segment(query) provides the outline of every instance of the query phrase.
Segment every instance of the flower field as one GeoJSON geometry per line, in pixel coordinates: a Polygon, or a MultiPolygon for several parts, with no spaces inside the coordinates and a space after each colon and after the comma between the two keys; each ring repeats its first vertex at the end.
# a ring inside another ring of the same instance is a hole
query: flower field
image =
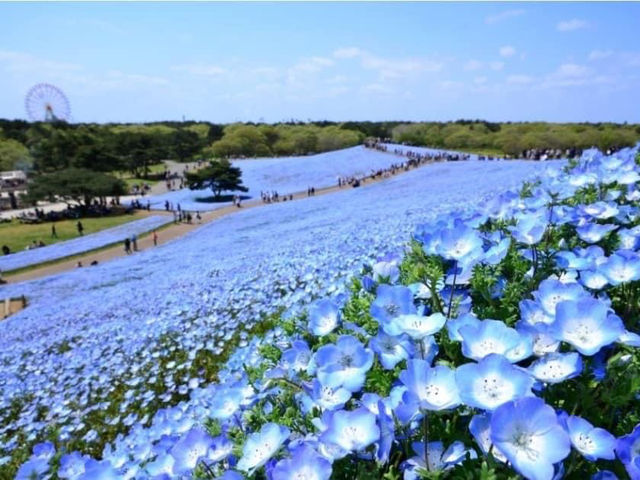
{"type": "Polygon", "coordinates": [[[134,234],[139,235],[171,222],[172,218],[168,216],[154,215],[142,219],[133,221],[122,225],[62,242],[35,249],[27,250],[0,257],[0,270],[5,271],[13,270],[74,255],[120,242],[134,234]]]}
{"type": "MultiPolygon", "coordinates": [[[[243,183],[250,191],[243,195],[259,199],[261,191],[277,191],[281,194],[286,194],[304,191],[309,187],[321,188],[337,185],[337,177],[363,176],[370,174],[372,170],[386,169],[393,164],[403,162],[402,157],[381,152],[368,150],[362,146],[342,150],[308,156],[253,159],[247,160],[233,160],[233,165],[242,168],[243,183]]],[[[228,206],[232,202],[220,203],[202,202],[197,199],[212,197],[211,190],[191,190],[187,188],[180,190],[146,198],[154,209],[164,209],[165,200],[171,202],[174,206],[180,203],[182,209],[189,211],[205,211],[228,206]]]]}
{"type": "Polygon", "coordinates": [[[152,251],[100,266],[86,276],[77,271],[7,288],[32,298],[30,307],[4,322],[1,339],[3,468],[21,478],[251,478],[384,479],[445,478],[640,478],[640,339],[637,322],[640,311],[640,223],[637,148],[606,157],[589,150],[578,163],[553,163],[543,172],[540,164],[523,162],[476,162],[435,164],[372,186],[232,215],[152,251]]]}
{"type": "Polygon", "coordinates": [[[346,292],[345,281],[366,263],[391,250],[401,251],[416,224],[458,207],[472,209],[498,185],[506,189],[535,174],[540,165],[526,162],[487,164],[480,163],[434,164],[362,189],[348,189],[335,194],[239,212],[150,251],[95,267],[2,288],[10,296],[27,295],[30,306],[2,323],[0,336],[1,432],[4,468],[11,471],[31,453],[31,445],[48,438],[69,451],[78,450],[100,457],[106,443],[114,441],[119,434],[134,434],[160,409],[183,402],[195,415],[197,392],[224,378],[219,365],[235,346],[249,342],[249,332],[265,329],[273,319],[267,316],[288,308],[291,316],[319,295],[346,292]]]}

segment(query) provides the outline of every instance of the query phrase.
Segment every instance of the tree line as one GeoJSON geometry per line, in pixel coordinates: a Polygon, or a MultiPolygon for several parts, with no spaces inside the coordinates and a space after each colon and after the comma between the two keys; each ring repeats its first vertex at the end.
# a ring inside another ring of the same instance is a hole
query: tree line
{"type": "Polygon", "coordinates": [[[381,138],[408,144],[465,151],[480,151],[517,156],[530,149],[582,149],[594,146],[604,150],[634,145],[640,138],[640,125],[605,123],[499,123],[480,120],[460,120],[452,122],[379,122],[361,121],[339,122],[324,121],[312,122],[290,121],[276,124],[254,123],[215,124],[207,122],[158,122],[142,124],[101,124],[31,123],[25,121],[0,119],[0,170],[23,170],[29,172],[31,180],[30,187],[35,199],[58,195],[65,191],[73,191],[74,198],[81,197],[88,203],[93,199],[122,193],[127,187],[112,174],[128,170],[134,178],[150,179],[150,166],[168,158],[182,162],[197,160],[216,160],[248,157],[301,156],[359,145],[367,138],[381,138]]]}

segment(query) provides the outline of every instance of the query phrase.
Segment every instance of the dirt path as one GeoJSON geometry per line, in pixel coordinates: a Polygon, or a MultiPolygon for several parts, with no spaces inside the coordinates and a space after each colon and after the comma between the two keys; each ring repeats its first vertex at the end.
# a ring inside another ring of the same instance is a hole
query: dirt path
{"type": "MultiPolygon", "coordinates": [[[[115,258],[126,256],[123,244],[119,244],[93,253],[81,254],[67,260],[14,274],[8,273],[3,278],[9,283],[16,283],[39,278],[77,268],[78,262],[81,262],[83,267],[90,267],[90,263],[95,260],[101,264],[115,258]]],[[[173,224],[158,231],[158,245],[164,244],[182,236],[198,228],[203,224],[211,222],[236,212],[252,208],[262,208],[271,205],[263,203],[260,198],[242,203],[242,207],[228,206],[208,212],[201,212],[201,224],[196,223],[195,217],[192,224],[183,223],[173,224]]],[[[138,238],[138,250],[142,251],[149,248],[154,248],[152,234],[147,234],[138,238]]],[[[341,187],[335,186],[316,189],[315,196],[330,194],[342,190],[354,188],[348,185],[341,187]]],[[[386,180],[389,176],[381,176],[374,179],[368,178],[362,183],[360,188],[386,180]]],[[[293,194],[293,199],[298,200],[308,197],[306,191],[293,194]]],[[[431,163],[427,162],[413,168],[420,168],[431,163]]],[[[400,170],[394,176],[402,174],[406,170],[400,170]]]]}

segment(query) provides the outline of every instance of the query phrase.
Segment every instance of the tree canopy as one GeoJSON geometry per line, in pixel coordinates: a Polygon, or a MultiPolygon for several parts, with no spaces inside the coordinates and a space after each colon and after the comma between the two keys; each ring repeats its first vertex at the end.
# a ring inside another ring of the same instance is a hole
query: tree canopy
{"type": "Polygon", "coordinates": [[[120,179],[104,173],[82,168],[71,167],[51,173],[43,174],[36,177],[29,183],[28,198],[33,201],[42,200],[74,202],[81,206],[88,207],[97,198],[103,200],[108,196],[117,196],[126,194],[126,184],[120,179]]]}
{"type": "Polygon", "coordinates": [[[232,166],[228,160],[222,159],[223,160],[213,161],[208,166],[195,172],[187,172],[186,176],[190,189],[197,189],[210,188],[216,199],[219,199],[223,191],[238,191],[245,192],[249,190],[242,184],[242,173],[240,168],[232,166]]]}

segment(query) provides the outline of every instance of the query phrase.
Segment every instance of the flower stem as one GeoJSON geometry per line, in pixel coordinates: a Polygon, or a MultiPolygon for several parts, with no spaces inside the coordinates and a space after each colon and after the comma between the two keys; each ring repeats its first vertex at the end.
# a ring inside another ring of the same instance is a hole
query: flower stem
{"type": "Polygon", "coordinates": [[[454,266],[454,274],[449,301],[448,307],[447,318],[448,319],[452,318],[451,317],[452,304],[454,291],[455,289],[455,285],[457,277],[457,261],[455,261],[454,266]]]}
{"type": "Polygon", "coordinates": [[[428,452],[429,435],[428,432],[429,428],[428,421],[427,412],[423,410],[423,417],[422,421],[423,433],[424,449],[424,453],[425,465],[428,472],[430,469],[429,465],[428,452]]]}

